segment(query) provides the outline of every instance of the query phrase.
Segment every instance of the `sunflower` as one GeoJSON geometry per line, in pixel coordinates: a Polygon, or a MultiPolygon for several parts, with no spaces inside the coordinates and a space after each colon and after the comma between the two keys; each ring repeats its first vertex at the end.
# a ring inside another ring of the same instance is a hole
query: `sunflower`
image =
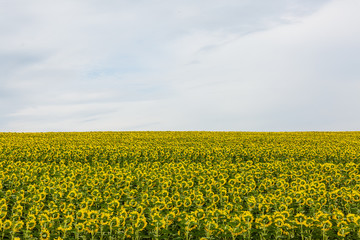
{"type": "Polygon", "coordinates": [[[205,227],[205,231],[211,234],[214,230],[218,229],[219,226],[218,225],[215,221],[206,221],[204,225],[205,227]]]}
{"type": "Polygon", "coordinates": [[[157,201],[155,204],[159,211],[161,211],[165,209],[166,207],[166,203],[163,201],[157,201]]]}
{"type": "Polygon", "coordinates": [[[263,213],[267,213],[270,209],[269,205],[268,204],[264,204],[260,203],[258,206],[259,211],[263,213]]]}
{"type": "Polygon", "coordinates": [[[327,220],[321,223],[321,227],[322,231],[329,231],[331,229],[332,225],[331,221],[327,220]]]}
{"type": "Polygon", "coordinates": [[[324,197],[322,196],[318,198],[318,202],[323,206],[327,203],[327,199],[324,197]]]}
{"type": "Polygon", "coordinates": [[[192,205],[192,201],[191,201],[190,197],[186,197],[183,203],[184,205],[184,207],[190,207],[192,205]]]}
{"type": "Polygon", "coordinates": [[[83,232],[85,228],[85,227],[84,223],[78,222],[80,223],[76,223],[75,228],[77,232],[83,232]]]}
{"type": "Polygon", "coordinates": [[[360,193],[357,191],[356,191],[352,193],[351,197],[354,202],[359,202],[360,200],[360,193]]]}
{"type": "Polygon", "coordinates": [[[238,204],[239,204],[243,201],[242,200],[240,196],[235,196],[233,199],[233,203],[238,204]]]}
{"type": "Polygon", "coordinates": [[[77,211],[76,214],[76,218],[81,220],[85,220],[86,219],[85,212],[88,210],[86,209],[81,209],[77,211]]]}
{"type": "Polygon", "coordinates": [[[351,231],[351,229],[347,226],[345,227],[343,227],[339,228],[338,232],[337,233],[338,236],[342,237],[346,237],[351,231]]]}
{"type": "Polygon", "coordinates": [[[220,199],[219,195],[215,194],[212,196],[212,199],[213,203],[218,203],[220,199]]]}
{"type": "Polygon", "coordinates": [[[91,210],[89,213],[89,215],[90,219],[95,220],[97,219],[99,214],[98,211],[94,210],[91,210]]]}
{"type": "Polygon", "coordinates": [[[305,225],[306,216],[304,214],[300,213],[299,213],[295,215],[295,222],[299,225],[305,225]]]}
{"type": "Polygon", "coordinates": [[[289,196],[288,195],[285,199],[285,204],[287,204],[287,206],[291,205],[293,201],[293,199],[289,196]]]}
{"type": "Polygon", "coordinates": [[[59,219],[60,216],[59,212],[58,212],[55,210],[50,213],[50,218],[52,221],[55,220],[59,219]]]}
{"type": "Polygon", "coordinates": [[[93,235],[98,232],[98,229],[99,227],[96,221],[97,220],[90,219],[90,220],[86,222],[86,225],[85,230],[92,235],[93,235]]]}
{"type": "Polygon", "coordinates": [[[72,200],[76,198],[77,197],[77,193],[76,190],[71,190],[67,196],[68,199],[72,200]]]}
{"type": "Polygon", "coordinates": [[[275,226],[279,227],[279,228],[283,226],[284,224],[284,220],[280,218],[276,218],[278,219],[274,219],[274,222],[275,226]]]}
{"type": "Polygon", "coordinates": [[[348,215],[347,213],[346,219],[349,223],[354,222],[355,222],[356,216],[355,214],[349,213],[348,215]]]}
{"type": "Polygon", "coordinates": [[[80,202],[79,207],[81,209],[86,209],[88,207],[87,202],[83,200],[83,201],[80,202]]]}
{"type": "Polygon", "coordinates": [[[24,223],[24,222],[20,220],[21,221],[16,221],[13,225],[12,230],[14,233],[19,232],[22,227],[23,227],[24,223]]]}
{"type": "Polygon", "coordinates": [[[336,210],[334,211],[332,216],[334,220],[336,220],[340,221],[344,219],[344,215],[342,211],[340,210],[336,210]]]}
{"type": "Polygon", "coordinates": [[[10,220],[5,220],[3,223],[3,229],[7,230],[11,228],[12,224],[12,221],[10,220]]]}
{"type": "Polygon", "coordinates": [[[254,220],[254,218],[252,214],[250,213],[252,212],[246,211],[244,213],[243,211],[242,217],[243,221],[244,221],[249,224],[250,223],[254,220]]]}
{"type": "Polygon", "coordinates": [[[314,200],[311,198],[306,198],[305,203],[306,205],[310,207],[314,204],[314,200]]]}
{"type": "Polygon", "coordinates": [[[314,219],[310,217],[306,217],[304,224],[305,226],[311,228],[314,224],[314,219]]]}
{"type": "Polygon", "coordinates": [[[287,211],[288,208],[287,205],[283,204],[280,204],[279,208],[278,206],[279,211],[287,211]]]}
{"type": "Polygon", "coordinates": [[[194,201],[195,204],[199,207],[203,206],[203,205],[205,201],[204,197],[202,195],[198,195],[198,197],[197,195],[194,201]]]}
{"type": "Polygon", "coordinates": [[[138,204],[136,200],[135,202],[135,199],[131,199],[128,203],[129,206],[133,208],[136,208],[137,204],[138,204]]]}
{"type": "Polygon", "coordinates": [[[145,217],[141,217],[139,218],[138,218],[135,224],[135,228],[136,228],[140,231],[144,230],[146,228],[147,224],[146,218],[145,217]]]}
{"type": "Polygon", "coordinates": [[[7,211],[0,211],[0,219],[2,220],[6,217],[7,213],[7,211]]]}
{"type": "Polygon", "coordinates": [[[49,240],[50,238],[50,233],[48,229],[42,228],[44,229],[41,229],[40,235],[40,239],[43,240],[49,240]]]}
{"type": "Polygon", "coordinates": [[[66,215],[64,218],[64,222],[66,225],[67,226],[71,226],[74,220],[74,219],[72,215],[66,215]]]}
{"type": "Polygon", "coordinates": [[[242,220],[240,216],[236,215],[232,217],[231,216],[230,225],[233,228],[233,232],[235,232],[237,228],[239,228],[241,226],[242,222],[242,220]]]}
{"type": "Polygon", "coordinates": [[[111,218],[110,225],[111,228],[115,228],[120,226],[120,219],[117,217],[115,216],[111,218]]]}
{"type": "Polygon", "coordinates": [[[118,208],[119,208],[120,204],[118,200],[115,199],[109,203],[109,207],[112,211],[118,208]]]}
{"type": "Polygon", "coordinates": [[[262,215],[255,220],[255,222],[261,226],[262,228],[266,228],[270,226],[272,223],[272,217],[270,215],[264,214],[266,215],[262,215]]]}
{"type": "Polygon", "coordinates": [[[290,231],[293,227],[289,224],[288,223],[284,223],[281,227],[281,230],[282,234],[287,235],[289,235],[290,231]]]}
{"type": "Polygon", "coordinates": [[[247,203],[250,210],[256,207],[256,203],[257,205],[256,201],[248,201],[247,203]]]}
{"type": "Polygon", "coordinates": [[[111,218],[111,214],[110,213],[106,213],[104,212],[100,214],[100,224],[103,225],[108,225],[111,218]]]}
{"type": "Polygon", "coordinates": [[[205,214],[206,215],[204,210],[203,209],[199,209],[195,211],[195,215],[199,221],[200,220],[201,220],[205,218],[205,214]]]}
{"type": "Polygon", "coordinates": [[[129,214],[129,218],[133,221],[135,221],[140,217],[140,213],[136,211],[131,211],[129,214]]]}
{"type": "Polygon", "coordinates": [[[27,230],[31,230],[35,228],[36,226],[36,220],[30,220],[26,222],[26,228],[27,230]]]}

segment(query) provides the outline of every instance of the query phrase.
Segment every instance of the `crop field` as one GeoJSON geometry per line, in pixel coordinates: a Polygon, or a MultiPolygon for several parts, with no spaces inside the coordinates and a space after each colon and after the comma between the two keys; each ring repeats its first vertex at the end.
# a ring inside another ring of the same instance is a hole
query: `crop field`
{"type": "Polygon", "coordinates": [[[303,132],[281,133],[227,132],[89,132],[73,133],[0,133],[0,239],[101,239],[105,240],[126,239],[256,239],[360,239],[360,132],[303,132]]]}

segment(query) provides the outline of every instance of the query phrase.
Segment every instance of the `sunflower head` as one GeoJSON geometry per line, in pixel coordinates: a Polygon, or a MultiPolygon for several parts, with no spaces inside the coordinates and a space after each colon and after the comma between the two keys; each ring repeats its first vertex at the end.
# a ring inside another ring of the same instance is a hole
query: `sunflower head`
{"type": "Polygon", "coordinates": [[[306,216],[302,213],[299,213],[295,215],[295,222],[299,225],[305,225],[306,216]]]}
{"type": "Polygon", "coordinates": [[[24,222],[20,220],[21,221],[17,221],[13,224],[13,228],[12,229],[14,233],[17,232],[19,232],[23,226],[24,224],[24,222]]]}
{"type": "Polygon", "coordinates": [[[279,228],[283,226],[284,224],[284,223],[283,219],[279,218],[275,219],[274,222],[275,226],[279,227],[279,228]]]}
{"type": "Polygon", "coordinates": [[[260,217],[256,219],[256,223],[258,223],[261,227],[266,228],[272,225],[273,221],[272,223],[272,217],[270,215],[264,214],[266,215],[261,215],[260,217]]]}
{"type": "Polygon", "coordinates": [[[49,240],[50,238],[50,234],[48,230],[44,228],[41,230],[40,237],[40,239],[43,240],[49,240]]]}
{"type": "Polygon", "coordinates": [[[36,224],[36,220],[34,219],[32,220],[28,220],[30,221],[26,222],[26,229],[29,230],[33,230],[31,229],[35,228],[36,224]]]}
{"type": "Polygon", "coordinates": [[[116,228],[120,226],[120,219],[117,217],[115,216],[111,218],[110,223],[110,227],[112,228],[116,228]]]}
{"type": "Polygon", "coordinates": [[[138,218],[135,224],[135,228],[139,230],[140,231],[144,230],[146,228],[147,224],[146,218],[144,217],[140,217],[142,218],[138,218]]]}
{"type": "Polygon", "coordinates": [[[12,225],[12,221],[10,220],[5,220],[3,223],[3,228],[6,230],[10,229],[12,225]]]}
{"type": "Polygon", "coordinates": [[[331,229],[332,225],[331,221],[327,220],[321,223],[321,227],[322,231],[329,231],[331,229]]]}
{"type": "Polygon", "coordinates": [[[253,215],[250,213],[252,212],[246,211],[242,214],[242,219],[247,223],[251,223],[254,219],[253,215]]]}
{"type": "Polygon", "coordinates": [[[79,232],[83,232],[85,228],[85,227],[84,223],[79,222],[79,224],[78,222],[75,226],[76,231],[79,232]]]}

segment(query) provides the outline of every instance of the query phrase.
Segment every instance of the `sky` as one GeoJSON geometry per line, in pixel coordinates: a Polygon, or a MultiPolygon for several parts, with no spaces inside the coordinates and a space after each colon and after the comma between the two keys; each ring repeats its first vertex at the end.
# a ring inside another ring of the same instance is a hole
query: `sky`
{"type": "Polygon", "coordinates": [[[190,0],[107,0],[66,0],[58,1],[36,0],[0,0],[0,132],[96,131],[333,131],[360,131],[360,125],[360,13],[360,0],[355,0],[190,0]]]}

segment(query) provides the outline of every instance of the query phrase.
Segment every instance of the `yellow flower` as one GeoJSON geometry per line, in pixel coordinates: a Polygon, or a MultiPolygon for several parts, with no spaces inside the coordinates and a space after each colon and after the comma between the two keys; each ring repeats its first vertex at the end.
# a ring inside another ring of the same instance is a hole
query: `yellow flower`
{"type": "Polygon", "coordinates": [[[356,191],[357,192],[353,192],[353,195],[352,193],[351,197],[354,202],[359,202],[360,200],[360,193],[356,191]]]}
{"type": "Polygon", "coordinates": [[[347,227],[342,227],[338,230],[337,235],[341,237],[346,237],[346,234],[347,236],[350,232],[350,228],[346,226],[347,227]]]}
{"type": "Polygon", "coordinates": [[[354,223],[357,225],[355,226],[360,226],[360,216],[355,216],[354,219],[354,223]]]}
{"type": "Polygon", "coordinates": [[[213,203],[214,202],[215,203],[219,202],[220,198],[219,195],[215,194],[212,196],[213,203]]]}
{"type": "MultiPolygon", "coordinates": [[[[272,219],[270,215],[264,214],[266,215],[262,215],[256,219],[256,223],[258,223],[261,227],[265,228],[269,227],[272,223],[272,219]]],[[[282,222],[281,226],[283,223],[282,219],[278,219],[282,222]]]]}
{"type": "Polygon", "coordinates": [[[110,223],[110,227],[114,228],[115,227],[119,227],[120,225],[120,219],[119,218],[115,216],[116,217],[112,217],[110,223]]]}
{"type": "Polygon", "coordinates": [[[6,230],[10,229],[12,225],[12,222],[9,220],[5,220],[3,224],[3,228],[6,230]]]}
{"type": "Polygon", "coordinates": [[[101,218],[100,223],[102,225],[108,225],[110,220],[111,214],[107,213],[101,213],[100,218],[101,218]]]}
{"type": "Polygon", "coordinates": [[[281,204],[279,207],[279,211],[287,211],[288,209],[288,208],[285,204],[281,204]]]}
{"type": "Polygon", "coordinates": [[[147,224],[146,218],[145,217],[141,217],[139,218],[138,218],[135,224],[135,228],[136,228],[140,231],[144,230],[146,228],[147,224]]]}
{"type": "Polygon", "coordinates": [[[323,231],[327,231],[331,229],[332,225],[331,221],[327,220],[321,223],[322,232],[323,231]]]}
{"type": "Polygon", "coordinates": [[[306,216],[304,214],[300,213],[299,213],[297,214],[296,214],[295,218],[295,222],[299,225],[305,225],[306,216]]]}
{"type": "Polygon", "coordinates": [[[45,213],[41,214],[40,214],[38,218],[41,225],[44,223],[46,223],[50,221],[50,220],[49,216],[45,213]]]}
{"type": "Polygon", "coordinates": [[[184,207],[190,207],[192,204],[192,202],[190,198],[188,197],[186,197],[183,203],[184,205],[184,207]]]}
{"type": "Polygon", "coordinates": [[[7,211],[0,211],[0,219],[2,220],[6,217],[7,213],[7,211]]]}
{"type": "Polygon", "coordinates": [[[98,215],[98,211],[94,210],[93,210],[89,212],[89,217],[93,220],[97,219],[98,215]]]}
{"type": "Polygon", "coordinates": [[[243,211],[242,217],[243,221],[244,221],[249,224],[250,223],[254,220],[254,218],[252,214],[250,213],[252,212],[246,211],[244,213],[243,211]]]}
{"type": "Polygon", "coordinates": [[[85,228],[85,227],[84,223],[78,222],[80,223],[76,223],[75,228],[77,232],[83,232],[85,228]]]}
{"type": "Polygon", "coordinates": [[[281,232],[285,235],[289,235],[289,231],[293,228],[290,224],[286,223],[284,223],[281,227],[281,232]]]}
{"type": "Polygon", "coordinates": [[[233,216],[232,218],[231,216],[231,221],[230,223],[234,230],[235,229],[236,229],[240,227],[242,223],[241,217],[239,216],[233,216]]]}
{"type": "Polygon", "coordinates": [[[48,230],[46,229],[42,229],[40,235],[40,239],[43,240],[49,240],[50,238],[50,234],[48,230]]]}
{"type": "Polygon", "coordinates": [[[305,204],[308,206],[312,206],[314,204],[314,200],[312,198],[308,198],[305,200],[305,204]]]}
{"type": "Polygon", "coordinates": [[[285,202],[288,206],[292,204],[293,200],[290,196],[288,196],[285,198],[285,202]]]}
{"type": "Polygon", "coordinates": [[[344,221],[340,221],[339,223],[338,221],[337,227],[342,228],[344,228],[348,226],[348,222],[344,221]]]}
{"type": "Polygon", "coordinates": [[[283,226],[284,222],[281,218],[276,219],[274,220],[275,226],[279,227],[283,226]]]}
{"type": "Polygon", "coordinates": [[[339,221],[344,219],[344,214],[341,212],[343,211],[337,210],[333,213],[333,219],[334,219],[339,221]]]}
{"type": "Polygon", "coordinates": [[[23,227],[24,223],[23,221],[17,221],[13,224],[13,228],[12,228],[14,233],[19,232],[22,227],[23,227]]]}
{"type": "Polygon", "coordinates": [[[305,226],[311,228],[312,227],[314,223],[314,219],[310,217],[306,217],[304,224],[305,226]]]}
{"type": "Polygon", "coordinates": [[[74,219],[72,215],[66,215],[64,218],[64,222],[67,226],[71,226],[72,222],[73,224],[74,219]]]}
{"type": "Polygon", "coordinates": [[[76,198],[77,196],[77,192],[75,190],[71,190],[67,196],[67,198],[71,200],[76,198]]]}
{"type": "Polygon", "coordinates": [[[98,227],[99,227],[95,220],[90,219],[90,220],[86,222],[86,231],[89,233],[93,235],[98,232],[98,227]]]}
{"type": "Polygon", "coordinates": [[[50,214],[50,218],[51,220],[55,220],[59,219],[60,213],[59,215],[59,211],[58,213],[55,209],[55,211],[52,211],[50,214]]]}

